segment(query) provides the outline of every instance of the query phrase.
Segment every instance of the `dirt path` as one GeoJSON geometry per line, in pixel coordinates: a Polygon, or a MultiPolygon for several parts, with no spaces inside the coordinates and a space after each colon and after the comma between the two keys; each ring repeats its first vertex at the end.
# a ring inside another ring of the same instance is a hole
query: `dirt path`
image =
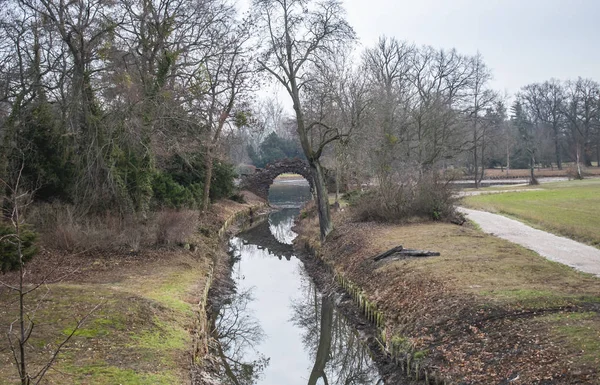
{"type": "Polygon", "coordinates": [[[459,211],[467,214],[467,218],[478,224],[485,232],[510,241],[532,250],[550,260],[568,265],[580,271],[600,276],[600,250],[596,248],[528,226],[518,221],[496,214],[459,207],[459,211]]]}

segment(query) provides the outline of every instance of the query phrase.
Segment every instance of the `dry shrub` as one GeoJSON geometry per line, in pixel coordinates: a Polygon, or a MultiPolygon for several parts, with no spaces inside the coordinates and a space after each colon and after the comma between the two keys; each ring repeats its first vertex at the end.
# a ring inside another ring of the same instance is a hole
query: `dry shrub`
{"type": "Polygon", "coordinates": [[[404,172],[402,178],[396,178],[388,180],[360,196],[351,207],[353,217],[359,221],[404,222],[419,220],[454,221],[459,215],[455,209],[456,197],[449,179],[444,178],[434,171],[421,174],[417,172],[408,173],[404,172]]]}
{"type": "Polygon", "coordinates": [[[143,219],[133,215],[124,217],[120,215],[108,212],[97,215],[86,215],[78,213],[74,206],[65,204],[35,204],[28,209],[26,220],[33,225],[40,232],[42,244],[49,249],[70,252],[79,252],[87,250],[125,250],[137,252],[142,246],[149,246],[155,244],[155,218],[143,219]]]}
{"type": "Polygon", "coordinates": [[[189,210],[166,210],[159,213],[157,218],[156,233],[156,243],[161,245],[174,244],[182,244],[186,243],[191,235],[197,230],[199,217],[197,211],[189,210]]]}
{"type": "Polygon", "coordinates": [[[580,165],[579,170],[576,164],[572,164],[567,167],[567,169],[566,173],[569,180],[579,180],[584,178],[585,174],[585,169],[583,165],[580,165]],[[580,169],[581,173],[579,171],[580,169]]]}

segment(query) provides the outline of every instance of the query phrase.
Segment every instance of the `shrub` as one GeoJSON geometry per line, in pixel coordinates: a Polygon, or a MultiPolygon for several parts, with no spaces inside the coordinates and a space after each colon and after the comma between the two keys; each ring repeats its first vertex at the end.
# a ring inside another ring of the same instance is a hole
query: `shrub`
{"type": "Polygon", "coordinates": [[[403,222],[415,219],[441,221],[451,221],[457,217],[455,206],[456,198],[449,181],[442,179],[438,173],[431,172],[414,178],[407,177],[404,182],[400,183],[381,185],[374,189],[357,197],[351,207],[352,212],[356,220],[363,221],[403,222]]]}
{"type": "Polygon", "coordinates": [[[158,214],[156,234],[156,240],[157,244],[165,245],[172,244],[183,244],[187,242],[189,237],[197,230],[198,224],[198,212],[191,210],[166,210],[158,214]]]}
{"type": "Polygon", "coordinates": [[[199,183],[192,183],[187,186],[184,186],[174,180],[170,174],[159,172],[157,172],[153,180],[152,186],[154,198],[154,204],[159,207],[178,208],[186,207],[191,208],[197,207],[200,203],[202,199],[203,189],[203,185],[199,183]]]}
{"type": "Polygon", "coordinates": [[[54,203],[52,204],[37,204],[30,207],[27,213],[28,220],[41,235],[41,243],[47,248],[59,251],[78,252],[95,249],[100,250],[128,250],[137,251],[143,246],[150,246],[155,244],[155,216],[144,218],[135,215],[123,216],[108,212],[101,215],[79,215],[72,205],[54,203]]]}
{"type": "Polygon", "coordinates": [[[235,193],[228,198],[239,203],[246,203],[246,200],[244,195],[238,192],[239,193],[235,193]]]}
{"type": "Polygon", "coordinates": [[[342,195],[342,199],[346,201],[351,205],[357,204],[356,203],[364,193],[363,191],[359,190],[353,190],[347,192],[342,195]]]}
{"type": "MultiPolygon", "coordinates": [[[[19,257],[18,246],[19,240],[16,236],[15,228],[11,225],[6,223],[0,223],[0,271],[3,273],[19,269],[19,257]]],[[[37,233],[27,226],[21,226],[20,231],[21,252],[24,263],[28,262],[37,252],[37,248],[35,243],[37,239],[37,233]]]]}
{"type": "Polygon", "coordinates": [[[210,192],[210,196],[211,200],[216,200],[228,197],[232,195],[235,189],[234,179],[237,177],[234,168],[231,164],[217,160],[215,160],[213,167],[213,174],[210,192]]]}
{"type": "MultiPolygon", "coordinates": [[[[203,155],[198,153],[184,156],[178,154],[167,160],[160,177],[157,181],[158,185],[152,187],[159,189],[155,193],[156,201],[160,202],[162,198],[166,200],[164,206],[174,208],[192,208],[200,205],[202,200],[205,178],[205,171],[206,167],[203,155]]],[[[227,198],[232,195],[235,189],[234,180],[237,175],[232,165],[228,163],[215,159],[213,162],[213,170],[209,195],[212,200],[227,198]]]]}

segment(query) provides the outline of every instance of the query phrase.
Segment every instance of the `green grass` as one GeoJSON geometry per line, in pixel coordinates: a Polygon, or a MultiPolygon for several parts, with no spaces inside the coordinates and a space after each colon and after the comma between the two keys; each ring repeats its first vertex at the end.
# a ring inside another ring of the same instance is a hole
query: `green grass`
{"type": "Polygon", "coordinates": [[[512,216],[539,228],[599,247],[600,245],[600,179],[589,179],[587,180],[550,183],[537,186],[542,190],[473,196],[464,198],[463,204],[468,207],[512,216]]]}
{"type": "Polygon", "coordinates": [[[61,369],[72,375],[69,379],[70,383],[77,384],[84,384],[111,385],[115,384],[126,385],[169,385],[179,383],[179,379],[174,375],[170,373],[141,373],[135,370],[129,369],[123,369],[113,366],[99,359],[96,363],[80,365],[72,364],[61,366],[61,369]]]}
{"type": "MultiPolygon", "coordinates": [[[[192,324],[195,314],[190,303],[186,302],[187,293],[203,271],[182,265],[176,268],[164,267],[151,276],[143,276],[118,284],[52,284],[49,292],[35,291],[28,298],[29,303],[39,303],[36,313],[36,325],[30,341],[31,346],[28,350],[32,369],[39,368],[47,359],[48,352],[72,332],[76,322],[96,305],[101,305],[75,333],[58,357],[53,370],[47,374],[47,383],[92,384],[180,384],[185,373],[182,363],[191,344],[191,336],[187,329],[192,324]]],[[[11,359],[1,349],[5,348],[4,341],[0,340],[0,385],[14,383],[16,372],[9,364],[11,359]]],[[[14,319],[16,308],[8,306],[4,308],[4,303],[11,303],[11,297],[0,295],[0,325],[6,325],[14,319]]]]}
{"type": "Polygon", "coordinates": [[[578,352],[581,360],[593,363],[600,364],[600,330],[599,315],[594,312],[578,312],[574,313],[562,313],[549,315],[541,318],[550,326],[553,337],[555,343],[565,345],[573,350],[578,352]]]}

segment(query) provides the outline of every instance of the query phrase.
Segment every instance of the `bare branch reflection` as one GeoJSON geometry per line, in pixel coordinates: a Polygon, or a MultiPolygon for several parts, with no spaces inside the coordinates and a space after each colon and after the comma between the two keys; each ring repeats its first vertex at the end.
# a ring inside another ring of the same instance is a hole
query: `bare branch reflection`
{"type": "Polygon", "coordinates": [[[224,380],[226,384],[241,385],[251,385],[257,382],[269,362],[269,358],[265,357],[254,349],[265,337],[261,326],[248,308],[248,304],[253,300],[252,289],[242,292],[233,294],[230,300],[223,304],[220,309],[215,324],[215,331],[220,343],[217,348],[222,361],[222,368],[226,376],[224,380]]]}

